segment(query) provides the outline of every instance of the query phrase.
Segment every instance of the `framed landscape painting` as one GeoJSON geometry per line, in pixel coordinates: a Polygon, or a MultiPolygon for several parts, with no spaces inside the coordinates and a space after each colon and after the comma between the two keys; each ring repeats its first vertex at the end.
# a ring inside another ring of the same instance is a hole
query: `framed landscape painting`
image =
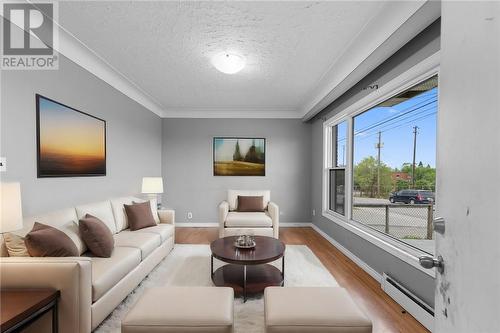
{"type": "Polygon", "coordinates": [[[106,121],[40,95],[36,94],[37,142],[37,173],[39,178],[48,177],[69,177],[92,176],[106,176],[106,121]]]}
{"type": "Polygon", "coordinates": [[[265,176],[265,164],[266,142],[264,138],[215,137],[213,140],[213,168],[214,176],[265,176]]]}

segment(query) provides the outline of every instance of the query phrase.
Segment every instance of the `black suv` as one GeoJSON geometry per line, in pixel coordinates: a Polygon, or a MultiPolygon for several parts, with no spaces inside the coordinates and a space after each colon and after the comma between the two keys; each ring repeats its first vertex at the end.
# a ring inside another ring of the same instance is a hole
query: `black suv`
{"type": "Polygon", "coordinates": [[[430,191],[422,190],[403,190],[393,193],[389,197],[389,202],[394,203],[400,202],[408,204],[432,204],[434,201],[434,193],[430,191]]]}

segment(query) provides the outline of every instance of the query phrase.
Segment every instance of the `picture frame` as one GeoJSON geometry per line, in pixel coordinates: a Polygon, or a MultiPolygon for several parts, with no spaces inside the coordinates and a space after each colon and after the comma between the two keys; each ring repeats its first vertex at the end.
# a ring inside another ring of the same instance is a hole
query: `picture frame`
{"type": "Polygon", "coordinates": [[[61,177],[83,177],[106,176],[106,121],[102,119],[39,94],[35,94],[36,106],[36,134],[37,156],[37,178],[61,177]]]}
{"type": "Polygon", "coordinates": [[[213,176],[266,176],[266,138],[258,137],[213,137],[213,176]]]}

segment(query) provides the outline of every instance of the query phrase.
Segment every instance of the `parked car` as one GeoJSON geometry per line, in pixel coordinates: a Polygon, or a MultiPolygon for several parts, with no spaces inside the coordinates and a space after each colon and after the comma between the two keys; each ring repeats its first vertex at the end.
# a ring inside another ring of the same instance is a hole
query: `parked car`
{"type": "Polygon", "coordinates": [[[434,201],[434,193],[430,191],[422,190],[414,190],[408,189],[410,190],[403,190],[390,194],[389,199],[390,202],[393,203],[401,202],[407,204],[432,204],[434,201]]]}

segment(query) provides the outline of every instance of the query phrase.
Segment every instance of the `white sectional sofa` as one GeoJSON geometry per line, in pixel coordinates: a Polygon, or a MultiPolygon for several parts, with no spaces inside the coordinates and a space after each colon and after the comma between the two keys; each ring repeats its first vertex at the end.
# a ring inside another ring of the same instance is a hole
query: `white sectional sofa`
{"type": "Polygon", "coordinates": [[[14,233],[23,236],[30,231],[35,221],[53,226],[65,232],[75,243],[80,252],[80,257],[41,258],[29,257],[7,257],[4,244],[0,244],[2,248],[2,256],[0,260],[0,274],[1,288],[53,288],[61,291],[61,298],[59,302],[59,332],[88,333],[97,327],[113,310],[151,271],[173,249],[175,232],[174,217],[171,211],[156,210],[156,202],[151,202],[152,209],[157,225],[135,231],[130,231],[123,205],[145,200],[133,197],[124,197],[105,201],[83,205],[25,219],[23,229],[14,233]],[[77,221],[87,213],[96,216],[104,222],[114,234],[115,248],[110,258],[92,257],[79,237],[77,221]]]}

